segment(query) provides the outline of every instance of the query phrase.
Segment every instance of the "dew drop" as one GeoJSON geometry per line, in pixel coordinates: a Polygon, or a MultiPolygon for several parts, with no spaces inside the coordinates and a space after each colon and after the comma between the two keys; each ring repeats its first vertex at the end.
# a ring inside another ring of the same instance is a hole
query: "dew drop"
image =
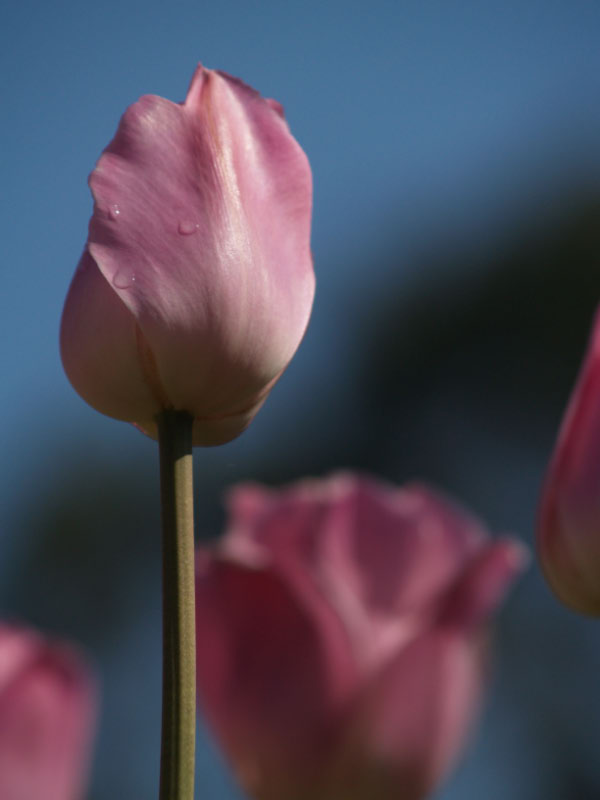
{"type": "Polygon", "coordinates": [[[125,270],[119,270],[116,274],[113,279],[113,283],[116,288],[121,289],[128,289],[132,287],[136,280],[135,274],[133,272],[125,270]]]}
{"type": "Polygon", "coordinates": [[[117,203],[109,205],[108,214],[109,218],[113,221],[117,221],[121,213],[121,209],[117,203]]]}
{"type": "Polygon", "coordinates": [[[187,236],[194,234],[199,230],[200,224],[185,220],[187,221],[180,221],[178,225],[178,230],[179,234],[187,236]]]}

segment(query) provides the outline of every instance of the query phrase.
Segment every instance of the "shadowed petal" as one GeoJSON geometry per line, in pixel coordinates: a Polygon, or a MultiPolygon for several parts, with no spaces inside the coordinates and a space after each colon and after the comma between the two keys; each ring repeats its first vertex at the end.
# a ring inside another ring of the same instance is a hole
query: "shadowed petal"
{"type": "Polygon", "coordinates": [[[583,613],[600,616],[600,340],[600,313],[596,317],[589,348],[564,418],[542,492],[538,519],[537,538],[538,551],[543,571],[552,588],[561,600],[572,608],[583,613]]]}
{"type": "Polygon", "coordinates": [[[81,800],[87,775],[95,711],[95,686],[87,667],[79,655],[67,645],[48,643],[34,633],[0,625],[0,797],[4,800],[81,800]]]}
{"type": "Polygon", "coordinates": [[[340,796],[339,791],[349,800],[387,800],[392,797],[400,797],[404,800],[420,800],[428,795],[452,766],[464,746],[464,742],[479,706],[483,680],[483,662],[477,644],[458,633],[441,631],[416,639],[395,658],[369,684],[353,709],[346,739],[342,742],[340,760],[336,768],[340,776],[332,779],[332,797],[340,796]]]}
{"type": "Polygon", "coordinates": [[[273,571],[251,568],[200,553],[197,581],[198,688],[203,707],[235,764],[239,776],[246,787],[259,787],[267,774],[270,785],[288,784],[287,771],[311,773],[320,762],[321,750],[328,745],[333,721],[357,678],[346,636],[335,616],[315,593],[310,584],[292,586],[273,571]]]}

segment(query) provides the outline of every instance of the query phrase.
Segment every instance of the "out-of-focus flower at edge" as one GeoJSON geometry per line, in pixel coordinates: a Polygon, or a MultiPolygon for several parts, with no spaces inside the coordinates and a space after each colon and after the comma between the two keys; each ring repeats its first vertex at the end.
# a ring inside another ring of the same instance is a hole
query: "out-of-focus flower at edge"
{"type": "Polygon", "coordinates": [[[542,569],[552,589],[566,605],[582,613],[600,616],[600,314],[598,312],[585,359],[567,408],[543,487],[538,517],[537,546],[542,569]]]}
{"type": "Polygon", "coordinates": [[[82,800],[86,786],[96,711],[96,685],[87,665],[79,654],[69,645],[46,640],[31,630],[0,624],[0,799],[5,800],[82,800]]]}
{"type": "Polygon", "coordinates": [[[157,96],[145,96],[126,110],[113,140],[102,154],[89,180],[95,203],[87,243],[69,290],[61,324],[61,351],[64,368],[75,389],[92,407],[114,418],[131,422],[156,437],[155,416],[164,409],[186,410],[194,416],[194,445],[212,445],[229,441],[244,430],[291,359],[306,329],[315,290],[309,239],[313,183],[307,158],[289,131],[281,106],[229,75],[197,67],[185,101],[181,105],[157,96]]]}
{"type": "Polygon", "coordinates": [[[251,485],[237,487],[230,496],[230,527],[216,550],[200,549],[197,568],[197,638],[199,698],[207,718],[246,791],[258,800],[390,800],[418,800],[428,794],[456,762],[479,705],[488,663],[487,622],[526,559],[526,550],[513,539],[490,540],[482,525],[443,496],[421,485],[393,488],[368,479],[341,474],[324,481],[306,481],[277,492],[251,485]]]}

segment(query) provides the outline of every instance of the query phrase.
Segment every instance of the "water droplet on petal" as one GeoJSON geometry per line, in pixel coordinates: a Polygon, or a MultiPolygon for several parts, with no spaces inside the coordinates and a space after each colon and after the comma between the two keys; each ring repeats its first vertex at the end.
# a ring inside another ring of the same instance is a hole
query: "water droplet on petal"
{"type": "Polygon", "coordinates": [[[135,274],[131,271],[122,269],[117,272],[113,279],[113,283],[116,288],[121,289],[128,289],[132,287],[136,280],[135,274]]]}
{"type": "Polygon", "coordinates": [[[109,218],[113,221],[117,221],[121,212],[119,205],[115,203],[110,205],[108,210],[108,214],[109,218]]]}
{"type": "Polygon", "coordinates": [[[199,229],[199,224],[189,221],[180,221],[178,225],[178,230],[179,234],[184,235],[191,235],[196,233],[199,229]]]}

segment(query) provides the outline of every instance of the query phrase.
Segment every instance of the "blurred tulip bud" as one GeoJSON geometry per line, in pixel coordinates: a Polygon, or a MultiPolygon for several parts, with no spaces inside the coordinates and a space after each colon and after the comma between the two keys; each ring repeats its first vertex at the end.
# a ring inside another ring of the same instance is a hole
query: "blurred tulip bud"
{"type": "Polygon", "coordinates": [[[82,800],[87,779],[91,743],[95,717],[95,685],[88,668],[80,656],[67,645],[48,642],[32,631],[0,625],[0,799],[5,800],[82,800]]]}
{"type": "Polygon", "coordinates": [[[277,492],[250,485],[238,487],[230,497],[230,527],[216,550],[201,549],[198,554],[197,581],[198,694],[208,720],[248,794],[260,800],[390,800],[421,800],[436,786],[458,758],[478,706],[487,665],[487,622],[527,558],[524,548],[512,539],[491,540],[478,522],[437,493],[418,484],[398,489],[346,474],[323,481],[306,481],[277,492]]]}
{"type": "Polygon", "coordinates": [[[61,324],[61,351],[64,368],[74,388],[90,405],[106,415],[133,423],[156,438],[155,416],[164,409],[186,410],[194,416],[194,445],[212,445],[225,442],[242,433],[291,359],[306,329],[315,290],[309,241],[312,189],[310,168],[306,156],[289,131],[281,107],[229,75],[197,67],[185,101],[181,105],[156,96],[144,96],[124,113],[116,134],[100,158],[88,181],[95,201],[87,243],[69,290],[61,324]]]}
{"type": "Polygon", "coordinates": [[[566,605],[581,613],[600,616],[600,313],[596,318],[588,351],[565,414],[543,487],[538,517],[537,542],[538,552],[544,574],[555,593],[566,605]]]}

